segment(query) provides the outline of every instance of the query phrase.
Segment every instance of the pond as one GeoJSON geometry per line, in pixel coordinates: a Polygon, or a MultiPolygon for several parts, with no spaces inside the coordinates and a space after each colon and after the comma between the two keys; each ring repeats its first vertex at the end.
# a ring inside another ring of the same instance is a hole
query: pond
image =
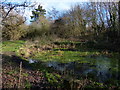
{"type": "MultiPolygon", "coordinates": [[[[95,59],[94,64],[89,63],[91,62],[86,63],[82,63],[78,61],[69,62],[65,63],[57,62],[58,61],[53,61],[43,62],[42,64],[46,66],[46,67],[50,67],[56,70],[61,72],[62,73],[66,72],[66,74],[74,76],[76,79],[80,79],[82,77],[84,78],[85,77],[89,78],[101,83],[105,83],[110,80],[112,80],[116,81],[120,80],[119,76],[120,74],[119,75],[118,63],[118,59],[114,59],[114,60],[107,57],[102,56],[98,56],[93,59],[95,59]]],[[[30,59],[29,58],[29,62],[31,63],[35,63],[38,61],[30,59]]]]}

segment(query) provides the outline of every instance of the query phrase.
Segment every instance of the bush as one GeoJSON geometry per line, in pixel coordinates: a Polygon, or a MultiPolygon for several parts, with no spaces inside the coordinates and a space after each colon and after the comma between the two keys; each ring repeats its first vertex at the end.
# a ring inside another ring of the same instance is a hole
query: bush
{"type": "Polygon", "coordinates": [[[23,37],[24,37],[27,32],[27,26],[23,24],[24,25],[21,25],[17,27],[10,26],[8,27],[4,27],[2,31],[2,36],[4,40],[18,40],[23,37]]]}
{"type": "Polygon", "coordinates": [[[15,14],[10,15],[4,22],[1,23],[3,23],[2,34],[3,40],[17,40],[24,36],[26,34],[27,28],[27,27],[24,23],[25,19],[24,21],[23,17],[15,14]]]}
{"type": "Polygon", "coordinates": [[[50,24],[48,20],[44,17],[41,16],[37,21],[33,22],[32,23],[29,27],[29,29],[26,37],[30,39],[33,39],[37,37],[45,36],[49,35],[50,24]]]}

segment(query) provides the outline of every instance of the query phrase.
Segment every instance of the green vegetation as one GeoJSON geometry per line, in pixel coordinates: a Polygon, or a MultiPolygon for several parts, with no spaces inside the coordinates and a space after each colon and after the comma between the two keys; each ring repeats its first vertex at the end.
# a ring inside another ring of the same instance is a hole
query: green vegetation
{"type": "Polygon", "coordinates": [[[31,86],[30,82],[26,81],[25,84],[25,88],[30,89],[31,87],[31,86]]]}
{"type": "Polygon", "coordinates": [[[59,88],[63,88],[72,90],[73,88],[77,89],[90,88],[105,88],[116,89],[120,88],[120,80],[119,76],[120,70],[119,62],[120,56],[120,46],[119,48],[120,40],[120,14],[119,16],[120,10],[120,2],[106,3],[100,3],[88,2],[74,5],[68,10],[61,13],[54,8],[49,12],[50,16],[47,16],[47,11],[41,5],[35,6],[34,4],[30,6],[30,3],[25,1],[20,4],[16,3],[7,2],[7,0],[3,0],[2,3],[2,8],[0,12],[2,13],[2,21],[0,27],[2,27],[2,32],[1,30],[3,41],[0,45],[2,49],[1,55],[2,53],[4,59],[3,62],[4,67],[3,74],[3,79],[4,83],[3,87],[7,86],[7,88],[20,87],[28,88],[30,89],[36,87],[45,87],[50,88],[50,86],[59,88]],[[31,23],[28,25],[25,24],[26,19],[22,14],[24,10],[27,10],[24,8],[29,8],[34,6],[34,10],[32,10],[31,23]],[[23,6],[23,11],[20,10],[23,6]]]}
{"type": "Polygon", "coordinates": [[[6,73],[11,75],[17,73],[16,71],[9,71],[11,72],[8,72],[6,73]]]}
{"type": "Polygon", "coordinates": [[[17,40],[15,41],[8,41],[2,42],[1,46],[2,44],[2,51],[4,52],[8,51],[15,52],[26,42],[22,40],[17,40]]]}
{"type": "MultiPolygon", "coordinates": [[[[34,70],[38,70],[43,72],[44,74],[44,75],[49,83],[50,84],[55,86],[56,85],[57,87],[61,87],[64,80],[61,80],[61,75],[57,74],[55,69],[48,67],[44,66],[44,63],[42,66],[42,63],[53,62],[65,63],[74,62],[81,64],[87,64],[89,65],[89,69],[93,69],[95,70],[99,69],[95,67],[92,67],[96,65],[96,62],[99,62],[99,65],[108,66],[110,64],[107,62],[111,62],[110,69],[111,67],[111,72],[114,76],[116,72],[120,72],[118,68],[117,66],[116,68],[116,62],[118,62],[119,54],[120,53],[110,52],[97,50],[89,49],[89,51],[85,51],[87,50],[87,47],[83,45],[83,50],[80,48],[76,46],[76,48],[78,50],[71,50],[75,48],[67,47],[68,44],[71,44],[71,42],[57,42],[55,43],[57,47],[58,48],[53,48],[52,46],[50,50],[44,49],[42,48],[46,47],[47,48],[48,46],[44,44],[45,45],[37,44],[31,44],[31,42],[24,43],[26,42],[24,41],[5,41],[7,42],[3,42],[4,47],[3,50],[6,51],[15,51],[16,54],[27,61],[28,61],[29,58],[35,60],[39,61],[40,62],[36,63],[31,64],[31,65],[34,70]],[[59,48],[63,46],[68,48],[59,48]],[[11,45],[14,45],[14,48],[13,46],[11,50],[11,45]],[[19,45],[19,48],[15,49],[15,48],[19,45]],[[4,49],[6,45],[6,47],[8,48],[4,49]],[[55,84],[58,83],[59,81],[59,84],[55,84]],[[25,58],[27,57],[28,59],[25,58]],[[104,62],[104,65],[103,64],[104,62]]],[[[104,87],[104,85],[96,82],[96,83],[88,85],[89,86],[85,88],[96,87],[104,87]]],[[[82,67],[80,65],[76,65],[75,69],[78,70],[82,67]]],[[[72,42],[72,46],[74,44],[74,45],[81,44],[80,42],[76,42],[72,42]]],[[[26,83],[26,88],[30,88],[30,83],[26,83]]],[[[26,73],[21,74],[25,77],[28,77],[28,74],[26,73]]],[[[90,74],[89,73],[88,77],[94,77],[94,75],[90,74]]],[[[8,74],[13,74],[13,72],[8,72],[8,74]]],[[[112,84],[114,84],[119,81],[116,81],[112,84]]],[[[93,79],[92,79],[93,81],[95,80],[93,79]]],[[[55,46],[54,44],[53,46],[55,46]]],[[[72,75],[71,73],[70,75],[72,75]]]]}
{"type": "Polygon", "coordinates": [[[56,85],[56,82],[58,86],[59,86],[61,78],[61,76],[57,74],[52,74],[47,72],[46,71],[45,76],[50,84],[55,85],[56,85]],[[59,83],[59,84],[58,85],[58,83],[59,83]]]}
{"type": "Polygon", "coordinates": [[[22,75],[26,77],[28,76],[28,73],[23,73],[22,75]]]}

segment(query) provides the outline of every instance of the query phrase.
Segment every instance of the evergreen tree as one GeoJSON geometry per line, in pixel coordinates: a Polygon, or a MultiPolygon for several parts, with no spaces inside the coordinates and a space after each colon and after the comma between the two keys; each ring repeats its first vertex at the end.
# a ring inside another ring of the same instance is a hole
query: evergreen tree
{"type": "Polygon", "coordinates": [[[31,16],[31,19],[33,19],[32,23],[34,21],[37,21],[40,16],[44,16],[46,14],[46,10],[44,9],[43,8],[40,4],[38,7],[38,8],[33,11],[32,12],[33,16],[31,16]]]}

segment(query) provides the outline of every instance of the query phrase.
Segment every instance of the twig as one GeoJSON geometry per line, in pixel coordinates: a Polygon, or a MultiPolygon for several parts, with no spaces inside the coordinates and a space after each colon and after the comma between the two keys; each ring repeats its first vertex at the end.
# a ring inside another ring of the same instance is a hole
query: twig
{"type": "Polygon", "coordinates": [[[22,75],[21,77],[22,69],[22,60],[20,63],[20,70],[19,79],[18,88],[20,88],[21,84],[21,79],[22,75]]]}

